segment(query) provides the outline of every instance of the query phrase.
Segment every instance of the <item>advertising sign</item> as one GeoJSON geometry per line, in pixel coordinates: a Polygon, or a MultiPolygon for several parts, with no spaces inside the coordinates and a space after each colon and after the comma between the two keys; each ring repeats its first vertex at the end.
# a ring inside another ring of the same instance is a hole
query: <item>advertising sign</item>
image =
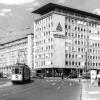
{"type": "Polygon", "coordinates": [[[97,74],[96,70],[91,70],[91,83],[92,85],[95,81],[97,74]]]}

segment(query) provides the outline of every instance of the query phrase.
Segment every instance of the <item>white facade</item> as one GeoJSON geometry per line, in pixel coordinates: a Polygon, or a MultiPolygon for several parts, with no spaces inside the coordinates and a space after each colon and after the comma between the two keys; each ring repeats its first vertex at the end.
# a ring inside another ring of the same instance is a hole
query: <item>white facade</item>
{"type": "Polygon", "coordinates": [[[33,67],[33,48],[34,50],[32,43],[33,45],[33,41],[34,39],[33,34],[29,34],[31,35],[27,35],[27,36],[17,40],[7,43],[3,44],[0,48],[0,72],[3,72],[3,74],[7,74],[6,75],[12,72],[11,71],[11,70],[14,64],[19,63],[23,63],[27,64],[30,68],[31,69],[33,69],[34,65],[33,67]]]}
{"type": "Polygon", "coordinates": [[[34,36],[35,40],[34,38],[34,49],[35,53],[34,55],[35,59],[34,61],[35,65],[34,67],[35,69],[44,68],[64,68],[65,66],[65,38],[64,39],[65,33],[65,16],[60,15],[58,14],[52,13],[51,15],[47,16],[44,17],[35,21],[34,36]],[[62,57],[62,61],[61,59],[62,57]]]}

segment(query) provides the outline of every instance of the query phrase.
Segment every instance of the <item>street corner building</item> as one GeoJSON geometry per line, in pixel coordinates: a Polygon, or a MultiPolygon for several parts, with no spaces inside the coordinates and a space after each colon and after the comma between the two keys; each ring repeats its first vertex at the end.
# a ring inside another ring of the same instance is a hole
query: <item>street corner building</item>
{"type": "Polygon", "coordinates": [[[40,18],[36,19],[34,22],[34,68],[43,72],[45,76],[61,76],[63,72],[64,77],[65,76],[69,76],[69,74],[74,72],[77,71],[78,71],[79,74],[82,74],[87,71],[93,70],[100,70],[100,16],[90,13],[71,8],[56,4],[50,3],[46,5],[32,12],[40,15],[40,18]]]}
{"type": "Polygon", "coordinates": [[[29,33],[21,38],[21,37],[16,38],[15,40],[9,41],[2,41],[0,45],[0,71],[4,73],[4,74],[7,73],[11,72],[12,66],[12,65],[17,63],[18,62],[27,64],[31,69],[32,70],[37,72],[35,73],[42,72],[44,76],[54,77],[63,75],[65,76],[69,76],[69,74],[74,72],[77,71],[81,74],[88,70],[94,69],[98,71],[99,69],[100,71],[100,16],[87,12],[72,8],[66,7],[61,5],[50,3],[32,12],[33,13],[40,16],[37,18],[35,18],[33,27],[34,29],[33,34],[29,33]]]}

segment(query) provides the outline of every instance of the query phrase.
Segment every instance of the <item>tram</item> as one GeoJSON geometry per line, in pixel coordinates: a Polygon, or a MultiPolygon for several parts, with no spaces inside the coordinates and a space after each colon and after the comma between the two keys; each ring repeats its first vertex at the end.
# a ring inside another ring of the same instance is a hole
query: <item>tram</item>
{"type": "Polygon", "coordinates": [[[31,75],[30,71],[31,72],[29,67],[25,64],[18,63],[14,65],[13,64],[12,71],[12,75],[11,79],[12,83],[16,83],[21,82],[22,83],[23,82],[30,81],[30,73],[31,75]]]}

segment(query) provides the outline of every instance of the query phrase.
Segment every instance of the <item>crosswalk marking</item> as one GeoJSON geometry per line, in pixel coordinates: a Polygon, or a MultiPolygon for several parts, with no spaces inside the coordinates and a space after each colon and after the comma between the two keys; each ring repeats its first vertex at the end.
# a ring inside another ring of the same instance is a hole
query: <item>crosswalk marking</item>
{"type": "Polygon", "coordinates": [[[90,94],[95,94],[93,95],[97,94],[100,94],[100,91],[91,91],[87,93],[90,94]]]}

